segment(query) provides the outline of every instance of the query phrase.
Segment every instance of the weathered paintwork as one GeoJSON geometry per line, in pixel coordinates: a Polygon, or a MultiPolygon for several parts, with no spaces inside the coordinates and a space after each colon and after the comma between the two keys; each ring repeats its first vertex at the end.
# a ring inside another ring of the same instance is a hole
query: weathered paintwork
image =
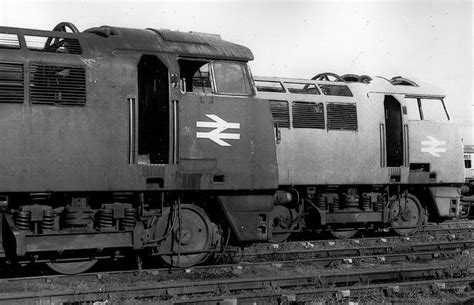
{"type": "MultiPolygon", "coordinates": [[[[330,102],[354,104],[357,108],[357,121],[358,127],[356,131],[300,128],[278,128],[281,136],[277,145],[277,154],[280,185],[371,185],[394,184],[426,184],[439,185],[460,184],[463,180],[462,145],[458,126],[451,122],[420,120],[409,120],[407,113],[406,96],[420,96],[443,97],[437,89],[422,87],[394,86],[386,81],[376,79],[371,83],[346,83],[354,96],[343,96],[313,95],[289,93],[288,89],[281,93],[259,92],[259,97],[271,100],[288,101],[305,101],[324,104],[324,110],[330,102]],[[404,111],[402,115],[403,145],[403,164],[398,167],[387,167],[386,144],[384,99],[387,95],[395,98],[404,111]],[[429,172],[420,174],[409,169],[411,163],[427,163],[431,166],[429,172]],[[443,143],[434,143],[435,148],[441,148],[441,153],[430,153],[430,136],[443,143]]],[[[256,81],[277,81],[283,84],[287,82],[322,85],[333,82],[273,78],[255,77],[256,81]]]]}
{"type": "MultiPolygon", "coordinates": [[[[224,41],[217,37],[167,31],[110,28],[114,34],[104,37],[88,32],[74,34],[13,28],[0,27],[0,32],[19,35],[21,49],[0,49],[0,62],[25,63],[25,99],[23,103],[12,104],[0,103],[0,134],[1,144],[0,178],[1,192],[88,191],[115,191],[193,189],[211,190],[216,189],[271,189],[277,186],[275,153],[272,136],[271,116],[266,103],[256,101],[252,98],[208,96],[191,93],[182,93],[179,87],[169,86],[170,124],[169,128],[170,150],[177,157],[166,164],[150,165],[129,162],[130,124],[130,108],[129,99],[137,99],[137,67],[143,55],[153,55],[167,67],[168,78],[180,73],[177,59],[182,56],[186,57],[246,61],[254,58],[248,48],[224,41]],[[29,103],[29,63],[75,65],[86,69],[86,102],[84,106],[42,105],[29,103]],[[240,125],[240,140],[232,140],[232,147],[221,147],[206,139],[196,139],[196,122],[207,120],[206,114],[213,114],[240,125]],[[31,51],[24,46],[24,35],[38,35],[79,39],[82,49],[82,55],[31,51]],[[223,176],[222,182],[220,177],[215,181],[214,175],[223,176]],[[180,123],[173,127],[173,120],[180,123]]],[[[93,28],[89,32],[102,31],[93,28]]]]}

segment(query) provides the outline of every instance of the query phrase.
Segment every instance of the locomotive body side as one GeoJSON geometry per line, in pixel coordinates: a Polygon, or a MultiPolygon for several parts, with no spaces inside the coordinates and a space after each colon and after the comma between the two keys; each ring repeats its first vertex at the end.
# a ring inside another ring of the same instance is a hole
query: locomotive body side
{"type": "MultiPolygon", "coordinates": [[[[82,49],[81,55],[37,51],[26,48],[2,50],[0,62],[25,65],[25,103],[3,104],[2,137],[4,144],[2,154],[8,162],[2,162],[3,174],[0,178],[2,191],[29,192],[43,192],[47,190],[56,192],[119,191],[204,189],[270,189],[275,187],[276,168],[272,153],[270,118],[266,105],[254,101],[252,91],[242,96],[195,92],[181,93],[178,87],[170,87],[169,74],[180,75],[177,57],[188,56],[186,46],[173,52],[159,45],[173,44],[158,38],[159,34],[139,30],[117,29],[122,36],[105,38],[89,33],[63,35],[78,40],[82,49]],[[74,83],[81,91],[83,103],[60,102],[61,88],[44,85],[44,82],[74,83]],[[217,132],[215,137],[209,135],[214,126],[239,126],[232,131],[237,140],[220,140],[221,134],[217,132]],[[34,97],[34,90],[56,90],[56,97],[34,97]],[[47,69],[55,69],[56,77],[39,74],[47,69]],[[78,77],[67,75],[75,67],[83,73],[78,77]],[[159,86],[157,93],[146,87],[146,82],[159,86]],[[146,111],[156,114],[156,122],[146,115],[146,111]],[[154,98],[159,106],[149,106],[154,98]],[[197,122],[210,127],[198,127],[197,122]],[[202,139],[195,136],[202,131],[202,139]],[[152,73],[160,74],[153,80],[152,73]]],[[[50,37],[52,32],[22,30],[25,36],[50,37]]],[[[200,54],[204,61],[219,60],[219,55],[214,52],[200,54]]],[[[235,60],[239,57],[225,57],[225,52],[220,57],[221,61],[235,60]]],[[[247,51],[241,57],[252,55],[247,51]]]]}
{"type": "Polygon", "coordinates": [[[433,217],[446,218],[457,217],[464,213],[460,201],[459,187],[462,183],[462,144],[458,126],[449,121],[442,95],[430,87],[415,87],[404,85],[393,85],[386,80],[374,79],[370,82],[357,82],[255,77],[259,97],[270,100],[275,127],[280,190],[298,189],[300,197],[307,197],[312,209],[316,209],[316,224],[323,225],[332,222],[332,226],[352,223],[353,228],[371,223],[393,223],[393,211],[385,210],[381,206],[390,207],[392,199],[403,198],[403,193],[422,199],[418,204],[433,217]],[[376,200],[379,196],[387,198],[385,206],[376,200]],[[346,204],[338,202],[346,200],[346,204]],[[362,203],[364,197],[367,203],[362,203]]]}
{"type": "MultiPolygon", "coordinates": [[[[321,94],[302,94],[286,92],[277,93],[259,92],[259,96],[275,102],[290,103],[286,107],[287,117],[292,119],[286,126],[279,126],[280,139],[277,146],[279,170],[279,185],[337,185],[344,184],[351,185],[378,184],[395,182],[404,184],[411,183],[459,184],[462,180],[461,160],[459,156],[461,152],[461,139],[457,125],[448,121],[446,115],[430,120],[413,120],[408,118],[407,107],[408,99],[399,87],[380,94],[380,89],[364,84],[331,84],[330,82],[256,77],[257,83],[261,80],[280,81],[284,84],[298,82],[302,84],[318,86],[338,86],[344,88],[345,92],[350,92],[352,96],[332,96],[321,94]],[[314,119],[309,111],[305,117],[300,115],[297,108],[299,102],[311,103],[313,112],[320,112],[321,125],[315,126],[298,127],[306,120],[314,119]],[[399,127],[387,131],[385,112],[389,113],[391,109],[384,107],[384,99],[399,105],[399,127]],[[429,163],[430,172],[437,173],[430,179],[418,179],[412,176],[418,170],[409,164],[429,163]],[[348,105],[348,109],[341,109],[339,113],[329,113],[327,108],[336,105],[348,105]],[[336,127],[334,121],[345,116],[350,119],[336,127]],[[387,138],[399,136],[400,140],[387,144],[387,138]],[[401,134],[392,136],[398,130],[401,134]],[[315,106],[321,109],[314,110],[315,106]]],[[[410,99],[416,99],[415,93],[411,93],[410,99]]],[[[415,111],[411,104],[408,111],[415,111]]],[[[436,95],[430,95],[434,98],[443,98],[436,95]]],[[[427,95],[419,93],[419,98],[427,95]]]]}

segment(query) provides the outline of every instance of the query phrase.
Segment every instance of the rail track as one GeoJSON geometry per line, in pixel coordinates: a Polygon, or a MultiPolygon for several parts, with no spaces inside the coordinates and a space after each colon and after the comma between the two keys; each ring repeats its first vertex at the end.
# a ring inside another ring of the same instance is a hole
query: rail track
{"type": "Polygon", "coordinates": [[[396,295],[406,287],[420,286],[445,290],[451,287],[462,287],[466,290],[473,286],[474,280],[469,276],[474,270],[469,263],[473,255],[469,251],[473,246],[474,242],[470,240],[425,244],[411,245],[413,252],[403,253],[386,253],[391,246],[384,250],[384,254],[368,255],[370,247],[357,253],[350,250],[341,248],[339,253],[333,253],[331,257],[317,257],[326,250],[316,249],[306,250],[307,257],[292,258],[284,260],[279,256],[271,260],[233,264],[202,266],[186,269],[169,270],[164,268],[138,271],[120,271],[105,273],[93,273],[70,276],[61,275],[3,279],[0,291],[0,303],[13,304],[39,302],[54,304],[64,302],[85,302],[105,300],[117,301],[147,299],[163,302],[191,303],[196,304],[210,302],[220,303],[224,300],[249,300],[253,298],[263,298],[275,300],[293,300],[328,297],[337,298],[356,298],[362,290],[372,289],[396,295]],[[429,266],[417,267],[415,262],[437,260],[429,266]],[[256,275],[269,273],[268,277],[252,278],[256,275]],[[454,263],[445,263],[454,257],[459,259],[454,263]],[[301,275],[295,275],[295,270],[303,271],[301,275]]]}
{"type": "Polygon", "coordinates": [[[474,247],[474,232],[469,221],[462,225],[458,223],[428,228],[412,237],[382,236],[344,240],[295,241],[276,244],[259,244],[244,250],[228,249],[225,256],[234,263],[224,260],[219,265],[201,266],[185,269],[154,268],[146,270],[139,269],[120,271],[90,273],[73,276],[56,275],[6,278],[0,279],[0,303],[13,304],[38,302],[55,304],[62,302],[84,302],[106,300],[138,300],[143,299],[163,302],[192,303],[217,303],[229,300],[234,303],[268,299],[270,303],[306,300],[318,298],[343,299],[356,299],[369,291],[395,298],[405,290],[415,288],[448,291],[454,287],[466,291],[474,287],[471,266],[472,256],[471,251],[474,247]],[[312,274],[295,275],[294,270],[314,270],[312,274]],[[417,263],[425,263],[435,261],[436,265],[417,267],[417,263]],[[270,270],[271,276],[254,279],[255,275],[267,274],[270,270]],[[444,262],[457,259],[455,265],[444,262]]]}
{"type": "Polygon", "coordinates": [[[445,289],[452,287],[462,287],[468,289],[474,285],[474,277],[465,275],[471,274],[473,270],[466,264],[460,264],[455,267],[451,264],[437,265],[422,267],[416,267],[401,265],[395,268],[389,266],[376,270],[369,269],[352,271],[345,270],[318,272],[307,272],[301,275],[281,274],[277,273],[266,277],[250,278],[251,273],[232,278],[227,277],[214,280],[199,280],[195,277],[173,281],[161,282],[159,276],[155,277],[153,282],[148,277],[146,281],[138,277],[132,282],[128,279],[126,287],[122,284],[106,284],[98,280],[96,284],[77,288],[62,288],[42,289],[35,291],[0,293],[0,303],[5,304],[22,304],[38,302],[54,304],[64,302],[79,302],[141,300],[145,299],[165,303],[198,303],[221,302],[225,300],[233,300],[265,297],[280,298],[285,296],[293,299],[311,296],[313,298],[326,296],[330,294],[337,298],[346,298],[355,297],[350,292],[371,289],[386,289],[387,293],[397,293],[408,284],[429,286],[445,289]]]}

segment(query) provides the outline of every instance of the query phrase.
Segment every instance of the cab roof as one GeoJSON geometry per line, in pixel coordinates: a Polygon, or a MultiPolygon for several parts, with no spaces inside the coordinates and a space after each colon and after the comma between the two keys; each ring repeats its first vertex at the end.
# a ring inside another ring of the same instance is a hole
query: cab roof
{"type": "Polygon", "coordinates": [[[103,38],[105,44],[109,40],[114,41],[120,49],[140,50],[157,52],[176,53],[180,55],[192,57],[210,57],[231,59],[248,61],[254,59],[252,52],[247,47],[226,41],[221,39],[219,35],[203,33],[189,32],[183,32],[160,29],[137,29],[103,26],[101,27],[88,29],[84,33],[91,33],[103,38]]]}
{"type": "MultiPolygon", "coordinates": [[[[253,60],[253,55],[249,48],[223,40],[217,35],[203,33],[150,29],[138,29],[104,26],[87,29],[83,32],[49,31],[31,29],[8,27],[0,27],[0,46],[2,43],[2,36],[3,34],[7,49],[31,49],[27,37],[51,38],[67,39],[77,41],[76,48],[82,52],[70,54],[89,54],[96,53],[109,54],[115,50],[125,50],[145,52],[158,52],[171,53],[186,57],[205,58],[211,58],[244,61],[253,60]]],[[[35,46],[36,50],[42,46],[35,46]]]]}

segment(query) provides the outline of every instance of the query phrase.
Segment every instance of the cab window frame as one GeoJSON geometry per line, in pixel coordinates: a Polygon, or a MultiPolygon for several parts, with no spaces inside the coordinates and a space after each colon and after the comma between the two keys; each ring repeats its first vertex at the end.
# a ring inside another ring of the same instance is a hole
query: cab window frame
{"type": "Polygon", "coordinates": [[[255,96],[256,90],[252,80],[253,80],[247,62],[242,61],[238,61],[215,59],[193,58],[180,57],[182,58],[178,58],[178,62],[180,70],[180,76],[181,82],[180,86],[186,86],[185,91],[180,91],[184,94],[193,93],[191,94],[208,95],[235,96],[241,96],[245,97],[250,96],[255,96]],[[243,78],[242,81],[247,82],[248,88],[248,93],[230,92],[219,92],[219,86],[214,65],[214,63],[219,63],[224,64],[228,63],[233,64],[237,64],[241,69],[243,78]],[[193,79],[195,74],[205,65],[208,65],[209,69],[208,75],[211,88],[211,92],[204,92],[196,90],[188,90],[193,88],[193,79]],[[183,71],[185,71],[186,63],[189,65],[192,63],[202,63],[194,72],[192,75],[188,74],[183,75],[183,71]],[[183,83],[183,79],[186,81],[183,83]]]}
{"type": "MultiPolygon", "coordinates": [[[[436,121],[443,122],[450,121],[451,119],[446,107],[443,97],[439,96],[407,96],[406,99],[407,99],[406,103],[412,103],[416,102],[418,107],[419,115],[419,119],[415,119],[411,118],[410,120],[421,121],[436,121]],[[443,117],[433,118],[432,114],[435,112],[427,110],[431,109],[423,106],[428,102],[432,103],[431,102],[435,103],[437,102],[441,104],[442,108],[438,107],[438,111],[442,111],[443,117]]],[[[415,107],[411,107],[412,109],[415,107]]]]}

